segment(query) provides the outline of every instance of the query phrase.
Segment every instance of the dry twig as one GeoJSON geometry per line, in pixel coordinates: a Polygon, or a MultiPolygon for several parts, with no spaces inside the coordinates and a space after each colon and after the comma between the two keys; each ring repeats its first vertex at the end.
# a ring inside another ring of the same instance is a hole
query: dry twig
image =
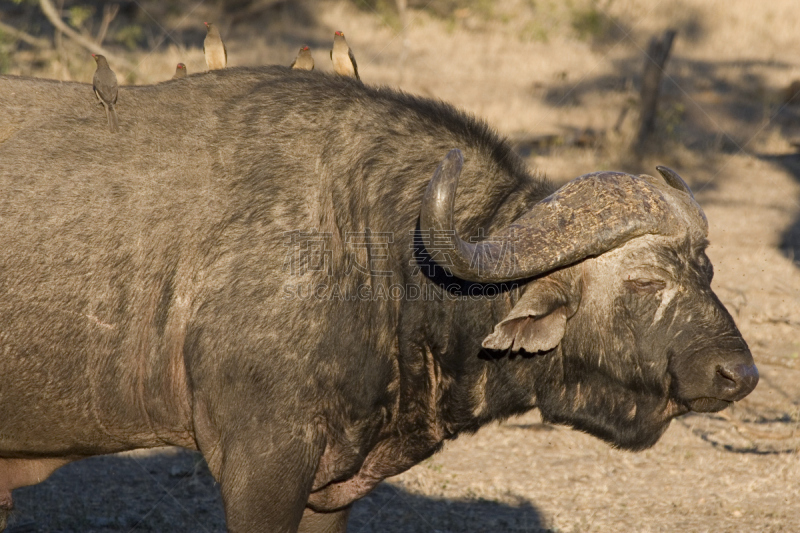
{"type": "Polygon", "coordinates": [[[778,434],[775,432],[758,430],[751,427],[744,422],[734,418],[729,413],[721,412],[716,415],[729,422],[740,435],[751,440],[761,439],[768,440],[787,440],[795,437],[797,430],[796,426],[790,429],[788,433],[782,434],[778,434]]]}
{"type": "Polygon", "coordinates": [[[101,45],[105,38],[110,24],[118,14],[120,8],[119,4],[104,5],[102,21],[97,35],[94,41],[99,45],[101,45]]]}
{"type": "Polygon", "coordinates": [[[48,40],[35,37],[4,23],[0,22],[0,31],[6,33],[35,48],[52,48],[51,44],[48,40]]]}
{"type": "Polygon", "coordinates": [[[120,67],[130,71],[135,70],[136,66],[131,63],[122,57],[112,53],[90,39],[82,35],[68,26],[61,18],[51,0],[40,0],[40,6],[44,14],[53,25],[58,30],[74,41],[88,50],[94,53],[103,55],[115,64],[115,67],[120,67]]]}
{"type": "Polygon", "coordinates": [[[652,37],[647,52],[641,90],[641,102],[640,125],[636,143],[636,153],[642,153],[655,127],[655,121],[658,102],[660,84],[666,63],[668,59],[676,32],[675,30],[667,30],[660,38],[652,37]]]}

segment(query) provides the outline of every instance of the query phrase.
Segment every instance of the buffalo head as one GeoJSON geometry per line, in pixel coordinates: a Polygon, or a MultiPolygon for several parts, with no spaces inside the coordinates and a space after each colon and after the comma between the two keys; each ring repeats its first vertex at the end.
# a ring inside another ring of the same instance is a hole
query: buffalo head
{"type": "Polygon", "coordinates": [[[475,244],[460,239],[455,229],[453,215],[456,187],[463,161],[460,151],[452,150],[438,168],[426,191],[420,218],[421,231],[433,230],[450,237],[452,272],[462,279],[483,283],[518,282],[522,287],[518,300],[508,314],[482,342],[487,351],[530,353],[540,370],[530,387],[544,420],[571,425],[625,448],[638,449],[654,445],[673,417],[690,411],[711,412],[720,410],[751,393],[758,381],[758,373],[748,348],[732,318],[710,288],[713,268],[705,252],[708,228],[706,218],[685,182],[672,170],[659,166],[660,178],[603,171],[579,177],[540,202],[500,233],[475,244]]]}

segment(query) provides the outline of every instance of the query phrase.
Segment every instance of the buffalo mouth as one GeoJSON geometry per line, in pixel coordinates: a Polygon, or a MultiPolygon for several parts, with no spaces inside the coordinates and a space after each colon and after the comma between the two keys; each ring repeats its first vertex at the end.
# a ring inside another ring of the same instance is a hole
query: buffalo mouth
{"type": "Polygon", "coordinates": [[[694,412],[709,413],[722,411],[734,402],[716,398],[708,397],[701,397],[687,402],[689,409],[694,412]]]}
{"type": "Polygon", "coordinates": [[[691,411],[701,413],[711,413],[721,411],[735,402],[741,400],[753,391],[759,381],[759,373],[748,350],[726,355],[713,354],[698,364],[683,368],[682,374],[687,377],[682,381],[673,375],[672,390],[675,398],[691,411]]]}

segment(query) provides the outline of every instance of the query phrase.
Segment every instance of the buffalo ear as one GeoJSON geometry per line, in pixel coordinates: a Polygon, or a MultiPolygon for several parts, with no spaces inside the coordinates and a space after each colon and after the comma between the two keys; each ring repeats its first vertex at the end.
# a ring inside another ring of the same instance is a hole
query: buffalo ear
{"type": "Polygon", "coordinates": [[[484,339],[482,347],[493,350],[524,350],[530,353],[534,353],[552,350],[560,343],[565,333],[569,307],[563,292],[554,284],[541,280],[532,284],[506,317],[495,326],[493,333],[484,339]]]}

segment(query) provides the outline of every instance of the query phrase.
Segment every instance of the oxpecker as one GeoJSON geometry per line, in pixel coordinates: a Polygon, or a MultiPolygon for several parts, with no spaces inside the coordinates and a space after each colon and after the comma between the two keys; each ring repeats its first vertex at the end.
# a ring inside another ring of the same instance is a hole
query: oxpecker
{"type": "Polygon", "coordinates": [[[340,31],[336,31],[334,38],[333,48],[330,53],[331,58],[335,72],[339,75],[353,77],[360,80],[358,72],[357,65],[354,55],[347,43],[344,34],[340,31]]]}
{"type": "Polygon", "coordinates": [[[175,73],[172,78],[172,79],[176,79],[185,78],[188,74],[185,64],[181,63],[177,63],[176,69],[175,73]]]}
{"type": "Polygon", "coordinates": [[[221,38],[218,28],[212,23],[205,22],[207,33],[204,42],[203,48],[207,65],[209,70],[224,69],[227,64],[227,53],[226,48],[221,38]]]}
{"type": "Polygon", "coordinates": [[[301,48],[297,56],[290,66],[292,69],[313,70],[314,68],[314,61],[308,46],[304,46],[306,47],[301,48]]]}
{"type": "Polygon", "coordinates": [[[106,111],[109,129],[113,133],[118,132],[118,120],[115,108],[118,96],[118,84],[116,75],[110,68],[106,59],[103,55],[93,54],[92,55],[98,65],[93,77],[93,89],[97,98],[103,105],[106,111]]]}

